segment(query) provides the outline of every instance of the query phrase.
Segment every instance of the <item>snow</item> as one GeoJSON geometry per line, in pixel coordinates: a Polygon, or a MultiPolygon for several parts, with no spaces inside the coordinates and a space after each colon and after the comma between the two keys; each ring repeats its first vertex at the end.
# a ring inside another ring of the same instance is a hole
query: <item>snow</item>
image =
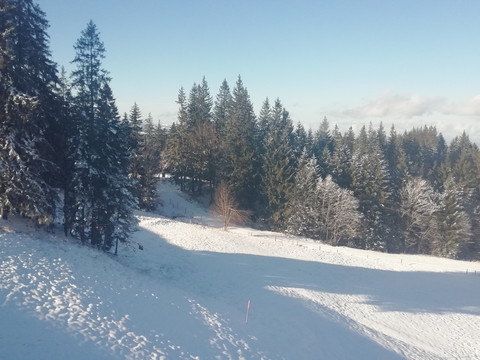
{"type": "Polygon", "coordinates": [[[156,213],[137,213],[141,224],[132,239],[145,248],[142,252],[138,247],[120,248],[118,258],[80,245],[73,239],[38,231],[20,219],[0,220],[0,359],[50,359],[54,358],[83,359],[480,359],[480,263],[457,261],[426,256],[394,255],[325,245],[311,240],[246,228],[232,228],[226,233],[206,209],[179,192],[166,178],[161,180],[161,196],[163,204],[156,213]],[[246,322],[247,301],[252,302],[246,322]]]}

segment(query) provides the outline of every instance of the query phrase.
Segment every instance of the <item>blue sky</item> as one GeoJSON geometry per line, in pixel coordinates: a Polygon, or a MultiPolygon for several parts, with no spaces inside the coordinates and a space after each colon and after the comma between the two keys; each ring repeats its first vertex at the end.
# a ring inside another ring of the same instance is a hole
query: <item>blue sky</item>
{"type": "Polygon", "coordinates": [[[136,101],[145,116],[149,113],[166,125],[175,120],[177,111],[176,96],[181,85],[189,91],[194,82],[200,82],[204,75],[214,96],[225,78],[232,89],[239,74],[248,89],[257,114],[266,96],[272,101],[278,97],[289,112],[294,123],[300,121],[307,127],[317,128],[325,115],[344,132],[351,126],[356,130],[364,124],[383,122],[388,129],[393,122],[399,131],[415,126],[434,125],[449,139],[465,129],[478,144],[480,135],[480,1],[472,0],[385,0],[381,1],[297,0],[290,1],[152,0],[38,0],[50,24],[49,34],[53,60],[70,70],[74,52],[73,45],[90,19],[96,23],[106,48],[104,66],[113,78],[111,85],[120,111],[127,112],[136,101]]]}

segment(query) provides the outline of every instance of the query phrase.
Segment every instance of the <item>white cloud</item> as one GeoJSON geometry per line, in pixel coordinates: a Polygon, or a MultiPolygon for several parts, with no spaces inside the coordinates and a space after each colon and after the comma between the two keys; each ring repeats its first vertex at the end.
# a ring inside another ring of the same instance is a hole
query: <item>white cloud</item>
{"type": "Polygon", "coordinates": [[[355,118],[388,117],[393,118],[411,118],[417,116],[427,115],[440,110],[445,104],[445,99],[440,97],[428,97],[414,94],[406,95],[397,94],[390,90],[383,93],[372,101],[358,107],[347,109],[342,112],[343,115],[355,118]]]}
{"type": "Polygon", "coordinates": [[[442,108],[442,112],[447,115],[451,115],[474,116],[480,116],[480,95],[477,95],[468,101],[460,103],[447,104],[442,108]]]}
{"type": "Polygon", "coordinates": [[[334,122],[343,127],[351,126],[356,131],[367,122],[375,124],[382,122],[386,129],[394,124],[398,132],[421,126],[436,126],[437,130],[443,134],[448,141],[459,135],[464,131],[469,135],[471,140],[480,145],[480,94],[469,100],[461,102],[452,102],[443,97],[432,97],[413,94],[399,94],[390,90],[384,92],[377,97],[359,106],[335,111],[326,112],[333,116],[334,122]]]}

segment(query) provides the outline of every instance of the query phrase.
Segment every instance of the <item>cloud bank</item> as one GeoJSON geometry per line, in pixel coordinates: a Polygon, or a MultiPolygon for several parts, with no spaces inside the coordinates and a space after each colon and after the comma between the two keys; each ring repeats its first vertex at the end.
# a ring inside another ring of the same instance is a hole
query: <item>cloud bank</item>
{"type": "Polygon", "coordinates": [[[446,99],[442,97],[431,97],[414,94],[402,95],[389,90],[384,92],[374,99],[360,106],[343,110],[341,114],[348,117],[360,119],[371,118],[399,118],[408,119],[419,116],[431,115],[435,113],[443,115],[466,116],[480,116],[480,94],[467,101],[458,103],[448,103],[446,99]]]}
{"type": "Polygon", "coordinates": [[[480,116],[480,95],[477,95],[468,101],[460,103],[447,105],[443,107],[442,112],[447,115],[476,116],[480,116]]]}

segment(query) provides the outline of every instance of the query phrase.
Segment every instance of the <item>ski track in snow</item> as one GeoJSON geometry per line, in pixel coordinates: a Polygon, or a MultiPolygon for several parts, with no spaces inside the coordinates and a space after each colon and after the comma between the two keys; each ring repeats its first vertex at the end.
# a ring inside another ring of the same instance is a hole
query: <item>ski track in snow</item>
{"type": "Polygon", "coordinates": [[[162,180],[160,189],[163,206],[159,210],[163,215],[138,212],[140,224],[133,240],[143,245],[144,251],[122,247],[117,258],[77,244],[72,240],[39,232],[14,219],[0,222],[0,360],[25,358],[46,359],[56,358],[83,359],[432,359],[480,359],[480,264],[421,256],[396,255],[328,246],[311,240],[245,228],[232,228],[225,233],[206,210],[177,191],[169,181],[162,180]],[[248,320],[245,313],[248,300],[251,305],[248,320]]]}

